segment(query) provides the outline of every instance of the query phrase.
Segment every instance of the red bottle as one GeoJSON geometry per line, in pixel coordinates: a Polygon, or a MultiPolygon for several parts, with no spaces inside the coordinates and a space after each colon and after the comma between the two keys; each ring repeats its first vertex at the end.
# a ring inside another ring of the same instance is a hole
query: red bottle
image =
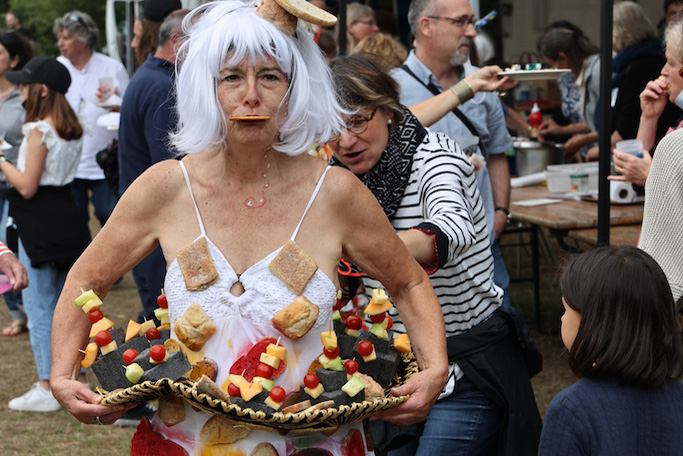
{"type": "Polygon", "coordinates": [[[535,102],[534,105],[530,113],[529,118],[529,125],[534,129],[538,129],[543,121],[543,116],[540,109],[535,102]]]}

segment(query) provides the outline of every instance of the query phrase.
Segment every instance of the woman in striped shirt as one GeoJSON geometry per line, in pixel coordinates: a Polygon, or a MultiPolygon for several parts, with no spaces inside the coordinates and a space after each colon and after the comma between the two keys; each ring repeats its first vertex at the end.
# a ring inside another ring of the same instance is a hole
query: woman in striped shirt
{"type": "MultiPolygon", "coordinates": [[[[400,105],[398,84],[367,55],[357,54],[334,60],[331,66],[340,97],[354,114],[346,119],[346,128],[330,145],[334,153],[333,162],[348,168],[358,176],[377,198],[395,229],[414,257],[427,271],[442,307],[448,339],[450,368],[447,386],[427,418],[421,436],[390,454],[481,454],[497,446],[506,449],[509,454],[535,454],[541,426],[526,368],[517,350],[508,321],[501,314],[502,290],[493,283],[493,261],[483,205],[477,187],[474,166],[447,135],[427,131],[410,111],[400,105]],[[513,410],[520,425],[511,427],[509,415],[513,410]]],[[[394,329],[405,331],[398,315],[394,312],[394,329]]],[[[392,443],[381,441],[380,450],[392,448],[392,443]]],[[[379,429],[375,439],[383,440],[379,434],[397,431],[379,429]]],[[[377,282],[366,278],[365,286],[378,286],[377,282]]]]}

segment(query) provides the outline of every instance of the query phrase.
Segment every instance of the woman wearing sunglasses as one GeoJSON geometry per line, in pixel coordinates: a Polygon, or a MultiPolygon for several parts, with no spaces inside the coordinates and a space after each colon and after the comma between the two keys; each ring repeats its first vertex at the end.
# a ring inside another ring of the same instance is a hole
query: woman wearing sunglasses
{"type": "MultiPolygon", "coordinates": [[[[536,451],[541,425],[526,367],[515,354],[516,347],[508,338],[509,329],[501,312],[502,290],[493,283],[493,264],[484,210],[477,186],[474,166],[447,135],[427,131],[410,111],[399,104],[398,84],[367,55],[356,54],[335,59],[331,66],[340,98],[354,114],[346,118],[346,126],[339,137],[329,143],[334,153],[333,163],[349,168],[373,193],[408,250],[427,272],[440,302],[449,339],[449,380],[443,393],[428,415],[422,435],[410,434],[411,444],[398,450],[396,454],[415,454],[426,445],[436,454],[461,454],[459,450],[466,447],[478,449],[471,454],[483,454],[496,443],[499,432],[504,431],[507,447],[515,449],[509,454],[530,454],[536,451]],[[494,381],[504,385],[505,403],[496,403],[482,392],[486,387],[481,372],[495,370],[493,365],[506,367],[501,379],[494,381]],[[484,330],[498,341],[473,341],[474,333],[484,330]],[[480,354],[477,361],[457,351],[468,345],[480,354]],[[506,414],[514,408],[517,420],[508,420],[506,414]]],[[[400,332],[406,331],[399,317],[392,314],[395,329],[400,332]]],[[[380,452],[391,448],[391,444],[376,436],[380,452]]],[[[365,287],[377,287],[377,281],[365,279],[365,287]]],[[[408,430],[398,429],[400,433],[409,434],[408,430]]]]}

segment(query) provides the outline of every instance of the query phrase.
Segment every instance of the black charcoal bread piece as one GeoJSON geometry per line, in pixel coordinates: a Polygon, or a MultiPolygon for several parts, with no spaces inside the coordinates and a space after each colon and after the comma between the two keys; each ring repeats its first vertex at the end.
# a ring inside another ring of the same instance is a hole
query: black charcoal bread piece
{"type": "Polygon", "coordinates": [[[333,321],[333,327],[335,332],[337,336],[337,343],[340,350],[339,356],[343,359],[349,359],[353,357],[352,351],[355,344],[357,340],[357,338],[347,335],[344,330],[345,330],[346,326],[343,322],[333,321]]]}
{"type": "Polygon", "coordinates": [[[124,344],[125,338],[125,334],[123,329],[121,328],[114,328],[109,330],[109,332],[112,338],[112,340],[116,342],[117,346],[118,347],[119,347],[124,344]]]}
{"type": "Polygon", "coordinates": [[[141,382],[149,380],[155,382],[163,378],[168,378],[175,381],[182,377],[186,373],[191,370],[192,367],[188,360],[186,355],[181,351],[169,353],[167,361],[154,365],[149,369],[145,369],[141,382]]]}
{"type": "Polygon", "coordinates": [[[362,356],[354,352],[354,358],[358,364],[358,371],[362,373],[370,376],[385,389],[389,386],[393,377],[396,372],[401,361],[401,356],[399,352],[392,348],[388,353],[380,353],[376,351],[376,355],[377,359],[367,363],[363,360],[362,356]]]}
{"type": "Polygon", "coordinates": [[[145,349],[139,352],[138,356],[134,360],[133,362],[138,364],[145,372],[155,366],[150,362],[150,347],[148,341],[148,347],[145,349]]]}
{"type": "Polygon", "coordinates": [[[255,396],[249,401],[245,401],[240,397],[236,398],[232,398],[233,403],[239,406],[243,410],[249,408],[255,411],[264,411],[267,415],[271,415],[274,411],[271,407],[265,404],[265,401],[269,394],[269,391],[264,390],[255,396]]]}
{"type": "Polygon", "coordinates": [[[109,392],[121,388],[127,388],[133,384],[125,377],[125,366],[122,360],[121,356],[110,356],[115,353],[113,352],[106,356],[101,356],[98,360],[93,363],[91,367],[103,389],[109,392]]]}
{"type": "Polygon", "coordinates": [[[388,339],[382,339],[368,331],[361,331],[359,336],[355,343],[353,349],[355,355],[357,352],[356,350],[358,342],[363,340],[367,340],[371,342],[375,348],[376,353],[385,353],[389,352],[390,348],[393,348],[393,331],[388,331],[389,337],[388,339]]]}
{"type": "Polygon", "coordinates": [[[327,391],[339,390],[348,380],[346,371],[338,371],[330,370],[322,368],[318,368],[315,372],[320,382],[323,386],[323,388],[327,391]]]}

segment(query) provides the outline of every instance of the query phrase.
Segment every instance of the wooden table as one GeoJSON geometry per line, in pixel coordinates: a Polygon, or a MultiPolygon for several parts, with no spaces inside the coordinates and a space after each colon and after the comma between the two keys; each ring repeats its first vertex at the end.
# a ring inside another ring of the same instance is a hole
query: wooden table
{"type": "MultiPolygon", "coordinates": [[[[610,245],[624,245],[637,246],[641,230],[641,224],[636,225],[626,225],[610,226],[610,245]]],[[[589,228],[569,231],[568,236],[569,237],[591,245],[597,245],[598,241],[597,228],[589,228]]]]}
{"type": "MultiPolygon", "coordinates": [[[[538,229],[547,228],[563,247],[572,250],[564,241],[564,237],[569,236],[586,240],[595,239],[591,242],[597,245],[598,205],[596,201],[564,199],[559,203],[537,206],[520,206],[513,203],[517,201],[545,198],[560,199],[557,195],[549,193],[545,186],[539,185],[512,189],[509,209],[511,218],[525,223],[528,228],[509,230],[515,232],[525,231],[530,233],[530,239],[534,293],[534,303],[537,326],[540,326],[540,284],[538,254],[538,229]]],[[[610,205],[610,234],[615,233],[615,239],[610,243],[629,244],[637,243],[637,234],[634,234],[642,222],[643,216],[643,203],[628,205],[610,205]]]]}

